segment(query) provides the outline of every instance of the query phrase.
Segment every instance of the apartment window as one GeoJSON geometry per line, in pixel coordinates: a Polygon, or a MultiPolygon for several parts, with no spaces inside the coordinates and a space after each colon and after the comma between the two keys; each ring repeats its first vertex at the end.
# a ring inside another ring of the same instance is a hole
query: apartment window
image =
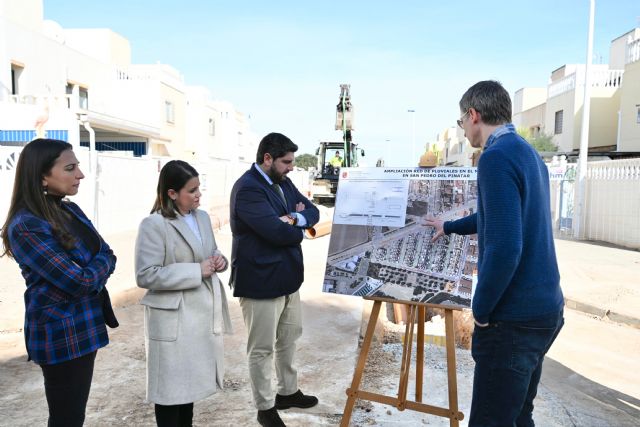
{"type": "Polygon", "coordinates": [[[21,66],[13,63],[11,65],[11,95],[18,95],[20,90],[19,83],[21,75],[24,69],[25,68],[21,66]]]}
{"type": "Polygon", "coordinates": [[[79,108],[81,109],[88,110],[89,108],[89,100],[88,89],[81,87],[79,89],[79,108]]]}
{"type": "Polygon", "coordinates": [[[71,82],[67,82],[65,89],[65,93],[67,96],[67,104],[68,108],[72,108],[73,106],[74,97],[77,96],[77,108],[84,110],[89,110],[89,96],[87,88],[71,82]]]}
{"type": "Polygon", "coordinates": [[[65,92],[67,96],[67,108],[71,108],[71,101],[73,93],[74,85],[71,83],[67,83],[65,90],[65,92]]]}
{"type": "Polygon", "coordinates": [[[554,133],[555,134],[561,134],[563,130],[563,110],[562,110],[555,112],[554,133]]]}
{"type": "Polygon", "coordinates": [[[208,128],[209,132],[209,135],[214,136],[215,136],[215,122],[213,118],[209,118],[208,128]]]}
{"type": "Polygon", "coordinates": [[[165,112],[166,122],[170,123],[174,123],[175,121],[175,111],[174,104],[170,101],[165,101],[165,112]]]}

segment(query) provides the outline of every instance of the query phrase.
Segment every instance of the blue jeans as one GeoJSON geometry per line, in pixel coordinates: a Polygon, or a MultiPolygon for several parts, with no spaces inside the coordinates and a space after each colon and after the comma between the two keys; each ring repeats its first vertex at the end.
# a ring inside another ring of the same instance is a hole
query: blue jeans
{"type": "Polygon", "coordinates": [[[484,327],[475,326],[472,341],[472,356],[475,362],[472,402],[468,427],[525,427],[534,426],[532,415],[533,405],[541,375],[544,357],[564,324],[563,310],[551,316],[533,321],[521,322],[496,322],[484,327]]]}

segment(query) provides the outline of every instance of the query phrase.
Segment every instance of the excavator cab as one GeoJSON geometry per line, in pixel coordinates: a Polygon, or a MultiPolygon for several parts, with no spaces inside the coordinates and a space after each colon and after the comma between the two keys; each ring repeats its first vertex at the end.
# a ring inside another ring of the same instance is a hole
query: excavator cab
{"type": "Polygon", "coordinates": [[[314,177],[313,186],[314,202],[325,205],[333,205],[338,184],[339,172],[342,167],[358,167],[359,158],[365,156],[364,150],[357,147],[356,143],[350,142],[346,144],[347,150],[345,154],[345,143],[337,141],[333,142],[324,141],[319,143],[319,147],[316,151],[317,161],[316,173],[314,177]],[[338,161],[337,157],[341,158],[338,161]]]}
{"type": "Polygon", "coordinates": [[[313,189],[313,199],[315,203],[331,206],[335,203],[335,198],[338,184],[339,172],[342,167],[357,167],[359,156],[365,156],[364,150],[357,148],[357,144],[352,142],[353,120],[353,106],[351,101],[349,84],[341,84],[339,101],[336,107],[336,118],[335,129],[343,132],[343,141],[329,142],[320,142],[316,154],[318,160],[316,171],[312,185],[313,189]]]}

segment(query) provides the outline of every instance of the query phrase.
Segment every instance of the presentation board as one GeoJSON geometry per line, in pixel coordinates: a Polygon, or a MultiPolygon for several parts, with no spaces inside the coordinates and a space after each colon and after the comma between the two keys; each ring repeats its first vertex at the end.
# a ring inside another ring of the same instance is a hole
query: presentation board
{"type": "Polygon", "coordinates": [[[413,168],[341,168],[323,287],[324,292],[348,295],[388,298],[402,302],[417,302],[462,307],[470,306],[477,269],[478,246],[476,236],[449,235],[432,242],[435,228],[424,225],[425,218],[435,217],[445,221],[457,219],[474,213],[477,205],[476,168],[442,167],[433,169],[413,168]]]}

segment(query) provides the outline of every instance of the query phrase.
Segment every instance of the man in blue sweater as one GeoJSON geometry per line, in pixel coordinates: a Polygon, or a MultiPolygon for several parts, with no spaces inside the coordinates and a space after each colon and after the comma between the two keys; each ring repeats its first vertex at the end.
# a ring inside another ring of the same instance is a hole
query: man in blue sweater
{"type": "Polygon", "coordinates": [[[434,240],[451,233],[465,235],[477,233],[479,242],[478,281],[472,303],[475,325],[472,342],[472,355],[476,363],[469,426],[533,426],[532,413],[544,357],[563,325],[563,296],[559,284],[559,276],[552,232],[548,174],[546,166],[532,146],[519,136],[510,121],[512,113],[509,93],[496,81],[482,81],[469,88],[459,102],[461,116],[458,123],[473,147],[484,149],[478,163],[478,205],[476,213],[455,221],[427,220],[426,224],[436,228],[434,240]]]}

